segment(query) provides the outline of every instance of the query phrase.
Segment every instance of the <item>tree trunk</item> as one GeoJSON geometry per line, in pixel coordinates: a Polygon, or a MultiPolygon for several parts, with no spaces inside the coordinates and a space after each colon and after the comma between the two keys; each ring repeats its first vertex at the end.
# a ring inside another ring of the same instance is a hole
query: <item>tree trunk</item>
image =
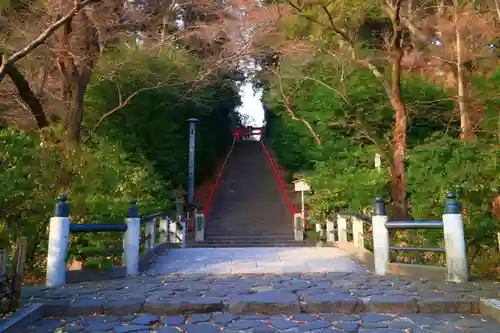
{"type": "Polygon", "coordinates": [[[16,88],[20,96],[23,101],[28,107],[31,113],[37,124],[37,127],[41,129],[48,126],[49,122],[38,97],[34,93],[25,77],[18,69],[14,64],[8,64],[5,69],[6,74],[10,77],[16,88]]]}
{"type": "Polygon", "coordinates": [[[457,71],[456,70],[457,97],[457,101],[460,117],[461,131],[460,136],[462,140],[472,140],[474,137],[474,132],[472,124],[472,120],[465,99],[465,84],[464,75],[463,42],[459,25],[459,5],[457,0],[454,1],[455,31],[456,61],[457,71]]]}
{"type": "Polygon", "coordinates": [[[81,84],[77,83],[72,86],[71,98],[68,102],[68,109],[66,110],[65,127],[67,131],[68,136],[69,140],[73,142],[78,143],[80,139],[81,128],[81,124],[83,120],[83,96],[81,93],[81,84]]]}
{"type": "Polygon", "coordinates": [[[394,219],[405,220],[409,218],[406,192],[405,169],[405,162],[407,139],[406,131],[407,131],[406,109],[402,99],[400,88],[400,76],[401,66],[400,61],[393,64],[393,81],[391,103],[395,113],[394,135],[393,142],[393,158],[391,168],[391,190],[392,214],[394,219]]]}
{"type": "Polygon", "coordinates": [[[61,76],[61,88],[66,111],[64,124],[69,140],[75,143],[79,143],[81,136],[81,129],[84,113],[84,95],[92,75],[93,69],[100,54],[99,34],[95,26],[88,16],[85,12],[81,12],[78,16],[68,22],[63,26],[63,30],[59,39],[60,45],[60,51],[58,55],[58,63],[61,76]]]}
{"type": "Polygon", "coordinates": [[[43,110],[43,107],[38,98],[34,92],[31,88],[28,81],[24,76],[19,70],[15,64],[4,64],[2,54],[0,54],[0,67],[4,66],[4,70],[5,74],[9,76],[16,88],[22,101],[27,105],[31,113],[37,124],[37,128],[42,128],[47,127],[49,123],[48,119],[43,110]]]}
{"type": "Polygon", "coordinates": [[[500,0],[494,0],[496,10],[497,18],[500,24],[500,0]]]}
{"type": "Polygon", "coordinates": [[[393,28],[392,45],[393,56],[392,59],[391,82],[389,97],[392,107],[395,113],[394,134],[392,146],[393,146],[393,156],[391,168],[391,186],[392,218],[400,220],[409,220],[408,206],[406,192],[405,167],[405,163],[407,143],[407,127],[406,110],[401,91],[401,63],[404,55],[403,44],[403,31],[401,23],[401,2],[397,2],[397,4],[393,11],[393,15],[391,18],[393,28]]]}

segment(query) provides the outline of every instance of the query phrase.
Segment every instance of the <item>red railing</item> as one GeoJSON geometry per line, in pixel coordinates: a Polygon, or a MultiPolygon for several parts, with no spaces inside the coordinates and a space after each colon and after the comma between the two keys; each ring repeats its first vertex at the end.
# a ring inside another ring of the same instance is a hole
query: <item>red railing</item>
{"type": "Polygon", "coordinates": [[[294,206],[291,202],[288,195],[285,184],[279,173],[279,172],[266,146],[262,140],[259,142],[261,142],[266,158],[273,171],[274,175],[283,198],[292,216],[294,215],[296,211],[294,206]]]}
{"type": "Polygon", "coordinates": [[[224,170],[230,155],[231,155],[236,140],[233,136],[233,141],[224,161],[220,169],[214,182],[214,183],[211,184],[210,193],[206,202],[203,208],[203,212],[205,216],[206,221],[207,220],[214,202],[216,192],[219,186],[221,177],[222,177],[224,170]]]}

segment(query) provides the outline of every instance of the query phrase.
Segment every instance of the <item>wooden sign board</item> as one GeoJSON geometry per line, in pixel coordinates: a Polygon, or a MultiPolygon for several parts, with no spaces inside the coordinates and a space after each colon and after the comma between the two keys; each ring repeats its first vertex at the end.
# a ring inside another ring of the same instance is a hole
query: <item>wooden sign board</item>
{"type": "Polygon", "coordinates": [[[298,192],[301,191],[310,191],[310,187],[308,183],[302,180],[299,180],[294,182],[294,190],[298,192]]]}

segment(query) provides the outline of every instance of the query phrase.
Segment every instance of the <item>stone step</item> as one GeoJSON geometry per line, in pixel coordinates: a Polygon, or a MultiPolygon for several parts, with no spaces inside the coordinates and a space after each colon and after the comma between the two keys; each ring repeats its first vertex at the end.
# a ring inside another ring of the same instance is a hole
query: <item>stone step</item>
{"type": "Polygon", "coordinates": [[[293,220],[288,211],[282,197],[272,170],[267,161],[260,142],[240,142],[235,145],[220,184],[219,190],[212,209],[211,215],[207,220],[207,226],[206,235],[212,234],[225,236],[230,235],[238,236],[253,235],[258,236],[266,234],[275,234],[280,237],[286,234],[287,238],[293,236],[293,220]]]}
{"type": "Polygon", "coordinates": [[[241,228],[250,229],[254,229],[277,230],[288,230],[293,228],[292,222],[288,223],[270,223],[267,221],[262,222],[246,221],[243,219],[232,216],[223,221],[208,221],[206,224],[207,229],[213,229],[224,230],[237,228],[239,231],[241,228]]]}
{"type": "Polygon", "coordinates": [[[293,228],[287,228],[284,230],[271,230],[263,228],[242,228],[234,229],[230,228],[224,229],[211,229],[207,228],[205,231],[206,235],[210,234],[211,235],[222,235],[220,236],[229,235],[252,235],[252,234],[265,236],[266,235],[270,236],[291,235],[293,234],[293,228]]]}
{"type": "Polygon", "coordinates": [[[256,239],[260,239],[268,241],[271,240],[293,240],[293,233],[271,235],[261,234],[239,234],[225,234],[223,235],[205,234],[205,239],[218,240],[224,240],[229,239],[233,240],[256,239]]]}
{"type": "Polygon", "coordinates": [[[209,229],[205,231],[205,235],[209,235],[217,237],[225,237],[229,235],[250,236],[274,237],[288,237],[293,235],[293,230],[288,230],[284,232],[280,231],[269,232],[264,230],[226,230],[214,231],[209,229]]]}
{"type": "Polygon", "coordinates": [[[187,247],[192,248],[264,248],[262,247],[269,248],[287,248],[291,247],[295,248],[296,247],[315,247],[317,244],[297,243],[290,243],[268,244],[261,243],[257,244],[248,244],[244,243],[238,244],[229,244],[213,243],[215,244],[207,243],[201,243],[197,243],[187,244],[187,247]]]}
{"type": "Polygon", "coordinates": [[[248,240],[234,241],[214,241],[206,240],[202,242],[190,241],[185,244],[189,247],[223,247],[227,248],[232,247],[292,247],[316,247],[316,241],[308,241],[304,242],[291,240],[279,241],[271,241],[267,242],[259,240],[253,241],[248,240]]]}

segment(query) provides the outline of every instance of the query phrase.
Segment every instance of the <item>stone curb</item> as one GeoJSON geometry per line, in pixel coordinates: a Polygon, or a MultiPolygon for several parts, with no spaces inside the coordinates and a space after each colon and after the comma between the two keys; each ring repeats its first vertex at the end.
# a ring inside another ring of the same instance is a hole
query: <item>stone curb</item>
{"type": "Polygon", "coordinates": [[[147,313],[161,316],[166,315],[177,315],[191,313],[227,312],[233,314],[248,314],[263,313],[268,314],[327,313],[356,314],[369,312],[374,313],[383,313],[460,314],[466,315],[473,314],[478,314],[488,310],[485,305],[480,305],[479,299],[428,298],[420,300],[416,298],[399,296],[374,296],[366,298],[357,298],[349,295],[329,294],[314,295],[314,299],[308,301],[306,297],[300,299],[293,294],[288,297],[283,297],[283,292],[278,295],[271,292],[245,295],[240,295],[228,300],[215,297],[207,297],[173,300],[149,299],[145,302],[139,299],[122,299],[104,303],[98,299],[90,299],[83,302],[71,303],[53,301],[45,304],[44,311],[44,316],[84,316],[96,314],[104,314],[124,316],[136,313],[147,313]]]}
{"type": "Polygon", "coordinates": [[[45,305],[42,303],[29,303],[24,305],[13,313],[11,316],[4,320],[0,321],[0,333],[15,333],[22,332],[22,329],[28,325],[42,318],[46,315],[45,312],[45,305]]]}
{"type": "Polygon", "coordinates": [[[479,305],[480,313],[486,317],[486,318],[500,322],[500,300],[494,299],[481,299],[479,305]]]}

